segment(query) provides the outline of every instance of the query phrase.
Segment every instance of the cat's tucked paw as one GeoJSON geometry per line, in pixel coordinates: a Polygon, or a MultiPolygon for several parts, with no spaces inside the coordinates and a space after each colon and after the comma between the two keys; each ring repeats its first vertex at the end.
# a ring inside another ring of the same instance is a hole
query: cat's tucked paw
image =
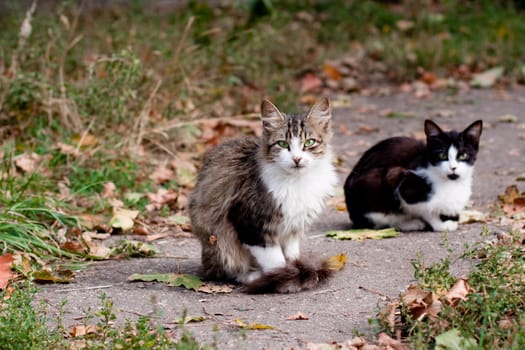
{"type": "Polygon", "coordinates": [[[426,223],[421,220],[417,219],[407,221],[399,224],[398,227],[401,231],[418,231],[425,230],[426,226],[426,223]]]}
{"type": "Polygon", "coordinates": [[[432,224],[433,229],[436,231],[454,231],[458,229],[458,223],[457,221],[453,221],[450,220],[442,222],[432,224]]]}

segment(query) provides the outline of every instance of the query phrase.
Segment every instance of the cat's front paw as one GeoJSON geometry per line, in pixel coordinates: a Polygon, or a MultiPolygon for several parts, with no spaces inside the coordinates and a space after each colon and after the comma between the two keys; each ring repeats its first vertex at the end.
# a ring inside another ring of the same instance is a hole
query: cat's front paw
{"type": "Polygon", "coordinates": [[[448,221],[438,222],[431,225],[434,230],[437,231],[454,231],[458,229],[458,223],[457,221],[447,220],[448,221]]]}

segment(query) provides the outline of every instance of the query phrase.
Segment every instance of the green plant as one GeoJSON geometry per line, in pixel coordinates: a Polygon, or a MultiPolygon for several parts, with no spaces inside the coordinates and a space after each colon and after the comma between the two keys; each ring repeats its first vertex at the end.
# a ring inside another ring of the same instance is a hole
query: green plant
{"type": "Polygon", "coordinates": [[[37,290],[28,283],[22,286],[15,287],[10,296],[8,298],[5,291],[0,294],[1,305],[0,310],[0,349],[5,350],[46,349],[63,349],[65,343],[63,331],[60,327],[49,329],[43,303],[39,303],[35,308],[33,298],[37,290]]]}
{"type": "MultiPolygon", "coordinates": [[[[401,317],[403,321],[402,329],[409,338],[414,347],[419,349],[432,348],[439,341],[451,338],[464,344],[465,348],[488,349],[519,349],[525,344],[525,285],[523,281],[523,272],[525,268],[525,256],[517,234],[510,234],[503,240],[495,244],[481,246],[476,249],[471,249],[464,255],[472,258],[477,251],[476,258],[480,260],[466,279],[468,288],[464,299],[452,303],[442,298],[438,316],[429,316],[415,320],[412,316],[410,305],[401,303],[401,317]]],[[[450,260],[446,258],[435,264],[425,267],[420,260],[414,263],[415,275],[421,288],[432,291],[437,295],[444,295],[443,291],[450,290],[455,280],[450,271],[450,260]]]]}

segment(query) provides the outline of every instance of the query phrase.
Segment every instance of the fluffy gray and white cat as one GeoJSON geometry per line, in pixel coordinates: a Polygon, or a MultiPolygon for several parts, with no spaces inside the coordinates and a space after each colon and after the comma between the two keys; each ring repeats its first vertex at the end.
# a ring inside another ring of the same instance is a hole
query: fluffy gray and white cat
{"type": "Polygon", "coordinates": [[[327,261],[312,262],[301,259],[300,242],[306,230],[321,212],[326,198],[332,195],[338,178],[332,163],[332,152],[329,144],[331,137],[331,111],[328,99],[324,98],[312,107],[307,115],[283,114],[270,102],[264,99],[261,106],[263,132],[260,138],[245,137],[225,142],[210,152],[199,173],[196,186],[190,198],[189,208],[193,232],[200,240],[202,247],[202,264],[205,277],[212,279],[235,280],[245,285],[245,290],[252,293],[273,292],[287,293],[312,288],[326,280],[332,273],[327,261]]]}

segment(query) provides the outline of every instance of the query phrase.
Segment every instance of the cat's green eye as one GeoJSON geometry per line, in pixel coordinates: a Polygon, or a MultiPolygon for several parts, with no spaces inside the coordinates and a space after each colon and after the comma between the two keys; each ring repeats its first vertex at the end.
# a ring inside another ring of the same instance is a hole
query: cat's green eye
{"type": "Polygon", "coordinates": [[[284,140],[279,140],[278,142],[277,140],[277,145],[282,148],[289,148],[289,146],[288,142],[287,142],[284,140]]]}
{"type": "Polygon", "coordinates": [[[304,143],[304,147],[307,148],[311,147],[315,145],[317,141],[314,139],[307,139],[304,143]]]}
{"type": "Polygon", "coordinates": [[[440,160],[446,160],[448,159],[448,155],[445,153],[439,153],[438,157],[439,157],[440,160]]]}
{"type": "Polygon", "coordinates": [[[463,152],[464,153],[459,154],[458,159],[459,160],[463,161],[464,160],[468,159],[468,154],[463,152]]]}

